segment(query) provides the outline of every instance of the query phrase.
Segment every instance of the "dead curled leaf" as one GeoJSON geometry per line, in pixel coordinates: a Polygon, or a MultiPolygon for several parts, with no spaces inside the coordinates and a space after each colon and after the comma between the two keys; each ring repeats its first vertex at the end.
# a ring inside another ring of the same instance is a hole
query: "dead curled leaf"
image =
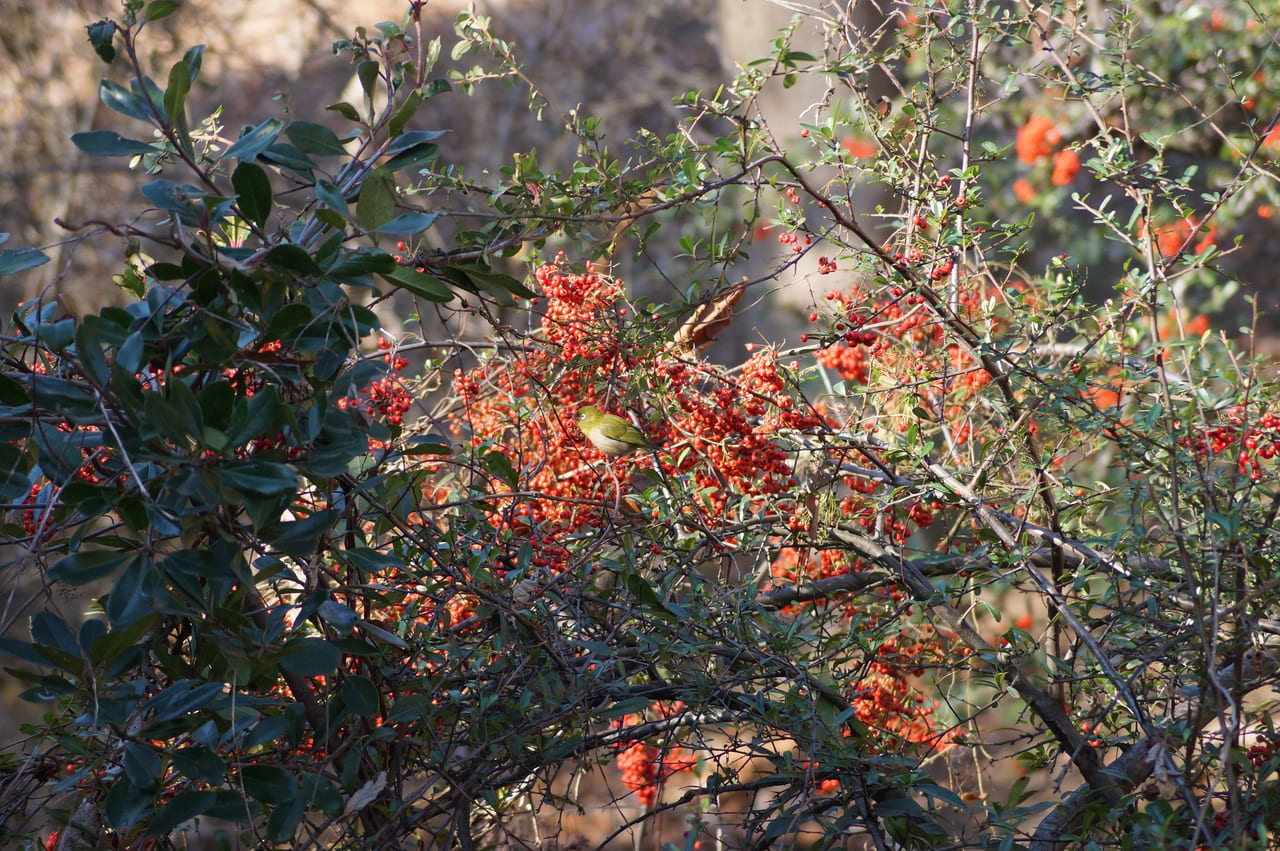
{"type": "Polygon", "coordinates": [[[672,347],[673,352],[680,356],[695,357],[713,343],[732,321],[734,316],[734,308],[746,290],[747,279],[745,278],[739,283],[701,304],[677,331],[673,338],[672,347]]]}

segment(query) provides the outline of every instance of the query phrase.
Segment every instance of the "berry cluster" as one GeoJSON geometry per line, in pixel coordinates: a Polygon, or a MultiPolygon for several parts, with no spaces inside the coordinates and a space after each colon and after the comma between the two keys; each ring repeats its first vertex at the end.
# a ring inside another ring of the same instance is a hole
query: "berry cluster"
{"type": "Polygon", "coordinates": [[[1225,412],[1225,422],[1207,429],[1204,434],[1184,437],[1179,440],[1180,445],[1191,450],[1201,459],[1211,456],[1232,455],[1239,474],[1254,482],[1260,481],[1263,477],[1264,462],[1273,460],[1280,451],[1280,415],[1269,412],[1264,413],[1254,422],[1250,422],[1244,409],[1240,407],[1234,407],[1225,412]]]}

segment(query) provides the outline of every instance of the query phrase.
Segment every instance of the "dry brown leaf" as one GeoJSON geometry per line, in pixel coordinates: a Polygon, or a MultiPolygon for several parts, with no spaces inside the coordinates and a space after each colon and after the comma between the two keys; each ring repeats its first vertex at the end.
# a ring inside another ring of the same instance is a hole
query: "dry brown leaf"
{"type": "Polygon", "coordinates": [[[676,353],[693,357],[710,346],[729,325],[734,317],[733,309],[745,291],[747,281],[745,277],[741,282],[699,306],[677,331],[673,339],[673,348],[676,353]]]}

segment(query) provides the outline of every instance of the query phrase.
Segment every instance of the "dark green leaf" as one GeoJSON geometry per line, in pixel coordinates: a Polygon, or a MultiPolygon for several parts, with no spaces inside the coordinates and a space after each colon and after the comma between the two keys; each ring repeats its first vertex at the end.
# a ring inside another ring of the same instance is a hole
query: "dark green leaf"
{"type": "Polygon", "coordinates": [[[124,747],[123,758],[122,762],[126,777],[137,787],[144,790],[152,789],[159,785],[161,767],[161,761],[159,755],[149,747],[138,742],[125,742],[124,747]]]}
{"type": "Polygon", "coordinates": [[[189,73],[191,83],[194,83],[197,79],[202,66],[202,58],[204,50],[204,45],[196,45],[187,50],[184,55],[183,60],[187,66],[189,73]]]}
{"type": "Polygon", "coordinates": [[[385,723],[396,723],[420,719],[427,714],[431,706],[431,697],[424,694],[412,694],[398,700],[390,709],[385,717],[385,723]]]}
{"type": "Polygon", "coordinates": [[[141,329],[128,335],[119,348],[116,359],[116,363],[121,369],[130,374],[135,374],[139,371],[145,351],[145,343],[141,329]]]}
{"type": "Polygon", "coordinates": [[[290,839],[294,838],[303,817],[307,813],[308,801],[300,795],[296,795],[290,800],[274,809],[269,816],[266,827],[267,837],[272,843],[279,845],[288,845],[290,839]]]}
{"type": "Polygon", "coordinates": [[[275,141],[284,125],[280,119],[271,118],[264,121],[255,127],[244,132],[236,142],[223,154],[223,159],[236,158],[242,161],[252,160],[275,141]]]}
{"type": "Polygon", "coordinates": [[[77,639],[65,622],[52,613],[41,611],[32,616],[31,633],[38,650],[42,648],[54,650],[73,658],[80,658],[81,652],[77,639]]]}
{"type": "Polygon", "coordinates": [[[325,533],[333,531],[337,518],[341,515],[336,509],[326,509],[317,512],[301,520],[280,523],[279,531],[265,536],[268,542],[278,550],[297,559],[307,559],[315,554],[320,540],[325,533]]]}
{"type": "Polygon", "coordinates": [[[306,304],[295,302],[286,305],[272,317],[266,328],[263,330],[262,339],[269,341],[283,340],[293,331],[317,319],[314,309],[306,304]]]}
{"type": "Polygon", "coordinates": [[[215,803],[205,813],[209,818],[243,822],[248,821],[255,817],[260,809],[259,805],[246,801],[237,791],[225,789],[215,790],[215,803]]]}
{"type": "Polygon", "coordinates": [[[316,164],[309,157],[296,147],[287,143],[277,142],[262,152],[260,156],[264,161],[309,177],[316,164]]]}
{"type": "Polygon", "coordinates": [[[192,781],[205,781],[216,784],[222,781],[226,768],[225,764],[219,756],[204,746],[190,746],[173,751],[172,758],[175,768],[192,781]]]}
{"type": "Polygon", "coordinates": [[[98,664],[121,657],[138,643],[154,625],[159,615],[146,617],[122,629],[116,629],[94,638],[87,648],[91,659],[98,664]]]}
{"type": "Polygon", "coordinates": [[[300,246],[290,243],[282,243],[275,246],[267,252],[263,259],[268,264],[293,274],[308,276],[320,275],[322,271],[310,254],[300,246]]]}
{"type": "Polygon", "coordinates": [[[0,404],[8,405],[17,407],[25,405],[30,402],[29,390],[20,382],[6,374],[0,373],[0,404]]]}
{"type": "MultiPolygon", "coordinates": [[[[185,132],[186,125],[185,116],[185,102],[191,86],[193,78],[192,70],[184,57],[171,67],[163,101],[165,112],[169,119],[181,132],[185,132]]],[[[190,144],[189,140],[185,140],[184,149],[190,144]]]]}
{"type": "Polygon", "coordinates": [[[228,444],[232,447],[241,447],[249,441],[264,434],[275,434],[281,430],[283,412],[277,391],[273,386],[268,385],[247,399],[242,396],[235,400],[228,431],[228,444]]]}
{"type": "Polygon", "coordinates": [[[116,55],[113,43],[116,26],[114,22],[109,20],[102,20],[88,26],[88,35],[94,50],[106,64],[112,63],[116,55]]]}
{"type": "Polygon", "coordinates": [[[110,369],[104,353],[100,337],[104,329],[98,317],[90,316],[85,319],[75,332],[76,350],[82,369],[89,380],[100,387],[105,386],[109,380],[110,369]]]}
{"type": "Polygon", "coordinates": [[[326,640],[318,638],[298,638],[286,642],[280,658],[280,665],[290,672],[303,676],[321,676],[334,672],[341,660],[341,656],[335,647],[326,640]]]}
{"type": "Polygon", "coordinates": [[[255,799],[269,803],[281,803],[289,801],[296,797],[298,789],[297,779],[285,769],[278,766],[264,765],[247,765],[242,770],[240,776],[245,791],[255,799]]]}
{"type": "Polygon", "coordinates": [[[666,612],[662,597],[656,592],[651,584],[635,572],[628,571],[622,575],[624,584],[629,592],[638,600],[646,611],[657,612],[666,612]]]}
{"type": "Polygon", "coordinates": [[[407,213],[395,217],[377,228],[376,231],[381,233],[402,234],[417,234],[428,229],[439,215],[435,213],[407,213]]]}
{"type": "Polygon", "coordinates": [[[383,155],[393,157],[439,138],[444,135],[446,131],[413,131],[402,135],[394,139],[388,146],[383,155]]]}
{"type": "Polygon", "coordinates": [[[424,98],[421,91],[414,89],[407,97],[390,120],[388,130],[390,137],[394,139],[400,136],[407,123],[413,116],[424,98]]]}
{"type": "Polygon", "coordinates": [[[381,275],[387,282],[397,287],[404,289],[413,294],[434,302],[445,303],[450,301],[454,298],[454,294],[447,284],[434,276],[419,272],[408,267],[398,266],[392,273],[381,275]]]}
{"type": "Polygon", "coordinates": [[[12,274],[42,265],[51,259],[45,254],[35,248],[26,247],[22,248],[0,250],[0,276],[12,274]]]}
{"type": "MultiPolygon", "coordinates": [[[[439,146],[431,142],[421,142],[408,147],[385,162],[384,167],[392,171],[429,164],[437,159],[439,155],[439,146]]],[[[419,133],[407,133],[396,142],[417,135],[419,133]]],[[[424,131],[420,135],[432,135],[438,131],[430,133],[424,131]]]]}
{"type": "MultiPolygon", "coordinates": [[[[150,615],[154,612],[152,593],[156,582],[152,560],[143,556],[132,560],[121,574],[108,596],[105,609],[113,627],[125,628],[150,615]]],[[[154,527],[152,518],[148,516],[146,524],[149,529],[154,527]]]]}
{"type": "Polygon", "coordinates": [[[253,496],[269,496],[293,492],[297,486],[297,476],[293,469],[282,463],[265,460],[249,460],[228,465],[221,473],[222,481],[231,488],[253,496]]]}
{"type": "Polygon", "coordinates": [[[164,836],[184,824],[207,812],[215,804],[216,798],[214,792],[194,789],[188,789],[175,795],[163,805],[149,822],[142,836],[154,839],[164,836]]]}
{"type": "Polygon", "coordinates": [[[523,285],[520,281],[480,263],[452,264],[443,268],[441,274],[458,284],[474,291],[479,290],[501,297],[515,295],[525,298],[534,298],[536,294],[523,285]]]}
{"type": "MultiPolygon", "coordinates": [[[[165,388],[166,394],[149,391],[144,391],[144,409],[148,425],[155,428],[162,436],[179,443],[202,436],[203,424],[197,420],[198,408],[188,402],[190,391],[178,397],[171,384],[165,388]]],[[[175,385],[183,382],[174,382],[175,385]]]]}
{"type": "Polygon", "coordinates": [[[198,227],[206,224],[207,212],[203,202],[205,194],[199,187],[177,184],[167,180],[159,179],[143,185],[141,191],[143,195],[160,209],[176,212],[185,224],[198,227]]]}
{"type": "Polygon", "coordinates": [[[154,0],[146,6],[143,16],[144,20],[148,22],[152,22],[157,21],[173,13],[180,5],[176,0],[154,0]]]}
{"type": "Polygon", "coordinates": [[[328,110],[336,111],[345,118],[354,122],[360,122],[360,117],[358,111],[350,104],[346,102],[338,102],[324,107],[328,110]]]}
{"type": "Polygon", "coordinates": [[[115,830],[126,833],[148,813],[154,802],[154,797],[136,788],[126,780],[120,779],[111,786],[103,805],[103,817],[106,824],[115,830]]]}
{"type": "Polygon", "coordinates": [[[118,568],[132,558],[131,554],[104,550],[74,553],[61,559],[50,568],[47,574],[48,580],[64,582],[73,585],[83,585],[114,573],[118,568]]]}
{"type": "Polygon", "coordinates": [[[346,705],[356,714],[368,717],[378,716],[380,708],[379,693],[373,681],[366,677],[360,676],[350,676],[344,680],[341,689],[341,696],[346,705]]]}
{"type": "Polygon", "coordinates": [[[357,76],[362,88],[364,95],[366,108],[371,110],[374,87],[378,78],[380,67],[378,62],[373,60],[363,60],[357,66],[357,76]]]}
{"type": "Polygon", "coordinates": [[[315,189],[318,199],[345,217],[349,215],[349,208],[345,198],[332,183],[322,179],[317,182],[315,189]]]}
{"type": "Polygon", "coordinates": [[[366,231],[374,231],[393,218],[396,200],[395,185],[391,172],[384,167],[378,167],[365,180],[361,188],[357,204],[357,224],[366,231]]]}
{"type": "Polygon", "coordinates": [[[113,131],[101,130],[80,132],[72,135],[72,141],[78,148],[90,156],[129,156],[154,153],[159,150],[156,146],[139,141],[125,138],[113,131]]]}
{"type": "Polygon", "coordinates": [[[498,451],[491,451],[486,454],[484,458],[485,467],[500,481],[514,490],[518,485],[519,475],[512,464],[510,459],[505,453],[498,451]]]}
{"type": "Polygon", "coordinates": [[[265,226],[272,207],[273,199],[270,181],[264,169],[252,162],[241,160],[232,175],[232,183],[237,195],[239,210],[245,218],[261,227],[265,226]]]}
{"type": "Polygon", "coordinates": [[[101,414],[96,393],[87,385],[47,375],[37,374],[32,376],[32,401],[38,406],[61,414],[78,423],[89,423],[99,421],[101,414]]]}
{"type": "Polygon", "coordinates": [[[8,655],[34,665],[42,667],[47,666],[47,660],[35,650],[30,643],[0,636],[0,654],[8,655]]]}
{"type": "Polygon", "coordinates": [[[333,266],[327,272],[328,277],[335,280],[342,280],[374,273],[385,274],[393,272],[396,267],[395,259],[389,253],[376,249],[362,248],[354,251],[344,252],[333,266]]]}
{"type": "Polygon", "coordinates": [[[323,156],[328,155],[344,155],[346,151],[342,143],[332,129],[320,124],[308,121],[298,120],[289,123],[285,128],[285,133],[296,146],[304,153],[323,156]]]}
{"type": "Polygon", "coordinates": [[[202,709],[216,710],[229,702],[223,692],[224,687],[222,683],[189,679],[178,681],[154,696],[144,704],[143,710],[152,713],[152,723],[184,716],[190,712],[202,709]],[[214,702],[214,697],[225,698],[214,702]]]}

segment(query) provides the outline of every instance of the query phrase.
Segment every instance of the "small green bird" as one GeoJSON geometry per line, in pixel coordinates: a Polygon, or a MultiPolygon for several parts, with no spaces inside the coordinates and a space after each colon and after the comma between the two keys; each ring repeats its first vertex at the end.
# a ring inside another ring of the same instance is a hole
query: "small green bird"
{"type": "Polygon", "coordinates": [[[587,406],[579,409],[578,424],[582,432],[595,447],[607,455],[613,457],[621,457],[642,449],[656,449],[656,447],[642,431],[630,422],[619,416],[603,412],[594,406],[587,406]]]}

